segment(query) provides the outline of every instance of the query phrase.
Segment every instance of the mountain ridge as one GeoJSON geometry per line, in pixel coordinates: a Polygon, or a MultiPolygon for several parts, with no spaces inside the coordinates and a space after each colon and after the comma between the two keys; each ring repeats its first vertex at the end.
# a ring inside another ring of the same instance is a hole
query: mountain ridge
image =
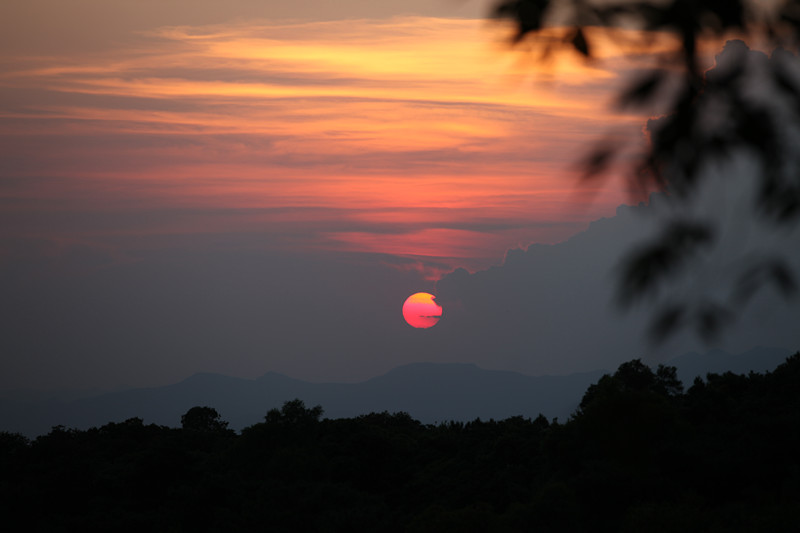
{"type": "MultiPolygon", "coordinates": [[[[286,401],[297,398],[309,405],[322,405],[328,418],[346,418],[374,412],[405,412],[424,423],[433,423],[523,416],[533,418],[541,414],[549,418],[567,419],[574,411],[589,386],[609,370],[597,370],[566,375],[529,376],[512,371],[483,369],[473,363],[449,363],[417,362],[396,367],[384,374],[356,383],[312,383],[271,371],[252,380],[205,372],[198,372],[176,383],[159,387],[136,388],[66,401],[16,401],[7,398],[0,400],[0,430],[18,432],[30,437],[47,433],[55,425],[84,429],[134,417],[142,418],[145,422],[175,427],[180,425],[180,417],[193,406],[204,405],[214,407],[233,428],[238,430],[261,421],[269,409],[279,407],[286,401]]],[[[772,370],[789,355],[788,351],[772,348],[756,348],[737,355],[711,350],[705,354],[687,353],[665,363],[678,367],[678,376],[688,388],[696,375],[729,370],[739,372],[772,370]]]]}

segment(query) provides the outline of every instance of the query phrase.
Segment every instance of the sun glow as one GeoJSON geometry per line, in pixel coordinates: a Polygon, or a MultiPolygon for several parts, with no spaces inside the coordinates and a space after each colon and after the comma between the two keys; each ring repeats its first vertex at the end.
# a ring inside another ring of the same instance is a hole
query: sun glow
{"type": "Polygon", "coordinates": [[[408,324],[415,328],[424,329],[430,328],[438,323],[442,316],[442,307],[435,302],[435,296],[431,294],[423,292],[419,292],[408,297],[405,301],[402,310],[404,318],[408,324]]]}

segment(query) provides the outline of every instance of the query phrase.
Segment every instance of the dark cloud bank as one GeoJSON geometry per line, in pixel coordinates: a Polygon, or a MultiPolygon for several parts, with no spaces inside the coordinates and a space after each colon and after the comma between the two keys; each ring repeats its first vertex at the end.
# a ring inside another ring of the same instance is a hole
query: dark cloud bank
{"type": "MultiPolygon", "coordinates": [[[[473,274],[459,270],[443,278],[437,286],[439,300],[449,311],[441,329],[452,328],[448,336],[449,348],[464,353],[493,354],[482,362],[529,373],[562,373],[594,368],[612,368],[624,360],[639,356],[653,365],[691,350],[703,350],[703,344],[694,331],[685,331],[661,345],[652,345],[645,336],[654,301],[645,301],[628,313],[622,313],[615,304],[620,260],[660,227],[661,211],[672,208],[663,197],[655,197],[651,206],[619,207],[616,216],[591,223],[588,230],[556,245],[533,245],[525,251],[511,250],[502,266],[473,274]]],[[[716,346],[735,352],[761,345],[779,346],[791,349],[800,342],[797,325],[800,312],[796,301],[787,301],[776,291],[766,288],[752,304],[741,310],[737,319],[716,342],[716,346]]],[[[717,246],[686,266],[661,292],[677,299],[723,298],[714,282],[726,276],[725,266],[763,252],[732,234],[725,236],[717,246]]],[[[770,236],[772,248],[780,250],[795,267],[799,264],[796,232],[770,236]]],[[[749,229],[758,233],[754,220],[749,229]]]]}

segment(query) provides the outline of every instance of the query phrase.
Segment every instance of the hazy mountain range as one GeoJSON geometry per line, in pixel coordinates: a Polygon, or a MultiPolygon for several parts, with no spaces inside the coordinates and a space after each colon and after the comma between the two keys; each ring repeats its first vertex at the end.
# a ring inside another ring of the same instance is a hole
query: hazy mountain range
{"type": "MultiPolygon", "coordinates": [[[[58,399],[36,399],[21,393],[7,394],[0,402],[0,430],[19,432],[32,437],[48,432],[52,426],[59,425],[83,429],[133,417],[143,418],[145,422],[179,427],[181,415],[197,404],[212,406],[237,430],[261,421],[268,410],[294,398],[300,398],[309,406],[322,404],[326,416],[332,418],[351,417],[372,412],[406,412],[426,424],[452,420],[501,419],[518,415],[535,418],[539,414],[564,420],[574,411],[588,386],[598,380],[606,371],[601,370],[560,376],[528,376],[513,372],[482,369],[472,364],[415,363],[398,367],[383,375],[358,383],[312,383],[270,372],[256,379],[245,379],[207,373],[198,373],[178,383],[162,387],[133,389],[70,400],[58,399]]],[[[668,362],[679,368],[679,376],[688,388],[695,376],[730,370],[737,373],[772,370],[790,354],[781,349],[759,348],[735,356],[721,351],[711,351],[704,354],[689,353],[668,362]]]]}

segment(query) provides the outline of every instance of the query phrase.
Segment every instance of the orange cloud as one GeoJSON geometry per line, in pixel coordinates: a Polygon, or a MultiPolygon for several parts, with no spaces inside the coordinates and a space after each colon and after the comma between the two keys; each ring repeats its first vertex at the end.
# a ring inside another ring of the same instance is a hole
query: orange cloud
{"type": "Polygon", "coordinates": [[[480,267],[500,260],[508,247],[562,239],[586,221],[609,211],[626,196],[607,191],[588,207],[574,195],[574,167],[581,152],[609,123],[635,125],[638,119],[609,114],[605,104],[625,67],[626,48],[601,47],[610,68],[564,59],[558,73],[519,61],[522,56],[497,49],[495,35],[483,21],[411,17],[394,19],[304,23],[241,22],[228,24],[152,28],[120,47],[78,55],[12,59],[0,78],[0,90],[5,96],[0,111],[0,155],[13,161],[14,188],[0,184],[0,194],[19,217],[11,233],[68,237],[142,233],[257,231],[280,233],[286,245],[384,254],[480,267]],[[41,214],[55,209],[105,217],[126,212],[126,222],[93,228],[42,222],[41,214]],[[153,224],[144,213],[150,210],[169,213],[153,224]],[[537,84],[522,78],[533,69],[537,84]]]}

